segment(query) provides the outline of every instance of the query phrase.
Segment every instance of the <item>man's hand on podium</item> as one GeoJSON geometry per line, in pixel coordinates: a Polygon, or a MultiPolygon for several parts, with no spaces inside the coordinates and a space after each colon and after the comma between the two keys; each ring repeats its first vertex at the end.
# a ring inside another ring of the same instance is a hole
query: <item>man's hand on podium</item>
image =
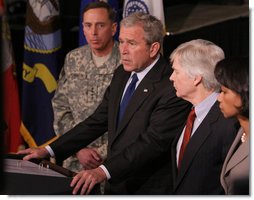
{"type": "Polygon", "coordinates": [[[44,158],[49,157],[49,152],[45,149],[47,148],[29,148],[27,149],[18,151],[17,154],[25,154],[27,155],[23,157],[23,160],[40,159],[44,158]]]}
{"type": "Polygon", "coordinates": [[[73,187],[74,187],[73,192],[73,194],[77,194],[80,190],[80,194],[82,195],[85,194],[89,194],[95,185],[102,182],[107,179],[106,175],[103,170],[99,167],[96,168],[91,170],[83,170],[78,173],[73,179],[70,186],[73,187]]]}

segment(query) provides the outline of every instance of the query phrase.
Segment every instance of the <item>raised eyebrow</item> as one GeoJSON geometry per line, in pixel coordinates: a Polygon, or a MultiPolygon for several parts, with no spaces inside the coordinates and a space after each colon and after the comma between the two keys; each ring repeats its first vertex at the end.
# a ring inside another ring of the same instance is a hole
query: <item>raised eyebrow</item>
{"type": "Polygon", "coordinates": [[[137,43],[135,40],[131,39],[123,39],[119,38],[119,41],[130,43],[137,43]]]}
{"type": "Polygon", "coordinates": [[[94,24],[99,25],[105,25],[107,23],[103,22],[97,22],[94,24]]]}
{"type": "Polygon", "coordinates": [[[133,39],[127,39],[127,42],[130,43],[135,43],[136,45],[137,41],[133,39]]]}
{"type": "MultiPolygon", "coordinates": [[[[105,25],[107,23],[103,22],[96,22],[95,25],[105,25]]],[[[83,22],[84,25],[90,25],[94,23],[88,22],[83,22]]]]}
{"type": "Polygon", "coordinates": [[[83,25],[91,25],[93,23],[87,22],[83,22],[83,25]]]}

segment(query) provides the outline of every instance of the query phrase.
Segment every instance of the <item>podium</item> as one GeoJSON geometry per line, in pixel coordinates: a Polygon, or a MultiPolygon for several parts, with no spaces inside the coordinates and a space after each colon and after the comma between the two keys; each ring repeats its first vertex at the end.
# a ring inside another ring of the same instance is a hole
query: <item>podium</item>
{"type": "Polygon", "coordinates": [[[26,161],[22,160],[22,156],[17,155],[13,154],[9,154],[4,156],[3,162],[4,166],[3,173],[4,180],[3,181],[3,189],[0,194],[9,195],[68,195],[72,195],[72,189],[74,189],[69,186],[75,173],[71,171],[54,164],[46,160],[38,160],[26,161]]]}

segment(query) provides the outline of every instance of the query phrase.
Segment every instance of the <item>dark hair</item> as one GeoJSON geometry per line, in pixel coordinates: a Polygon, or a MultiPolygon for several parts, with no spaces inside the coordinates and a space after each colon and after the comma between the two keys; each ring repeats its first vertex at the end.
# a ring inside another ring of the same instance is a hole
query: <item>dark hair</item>
{"type": "Polygon", "coordinates": [[[249,57],[238,57],[236,58],[227,58],[222,60],[217,63],[215,70],[215,76],[219,83],[224,86],[230,89],[240,95],[242,102],[242,107],[240,113],[242,115],[248,118],[249,118],[249,57]]]}
{"type": "Polygon", "coordinates": [[[83,10],[82,15],[83,16],[85,12],[91,9],[100,8],[105,8],[108,12],[108,16],[111,21],[114,22],[116,21],[116,11],[107,3],[103,1],[94,1],[96,2],[91,2],[86,5],[83,10]]]}

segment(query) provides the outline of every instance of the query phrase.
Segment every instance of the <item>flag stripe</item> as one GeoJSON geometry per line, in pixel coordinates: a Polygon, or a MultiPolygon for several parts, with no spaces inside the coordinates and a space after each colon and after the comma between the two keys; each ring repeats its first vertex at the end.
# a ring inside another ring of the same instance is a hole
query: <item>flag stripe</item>
{"type": "Polygon", "coordinates": [[[35,147],[47,144],[56,138],[56,135],[53,128],[53,109],[51,104],[51,100],[57,87],[57,80],[63,63],[63,59],[61,49],[61,32],[59,24],[59,16],[60,12],[59,1],[55,0],[53,1],[34,1],[31,5],[29,0],[27,3],[26,24],[25,30],[24,51],[24,58],[22,78],[23,78],[22,87],[22,123],[20,128],[22,135],[27,143],[31,147],[35,147]]]}
{"type": "MultiPolygon", "coordinates": [[[[23,142],[19,131],[19,127],[21,122],[20,115],[20,110],[19,95],[17,82],[15,69],[15,65],[13,55],[13,51],[11,43],[11,38],[10,29],[7,21],[6,16],[3,16],[0,21],[2,29],[1,36],[1,55],[3,67],[2,72],[3,90],[4,120],[7,126],[7,130],[4,132],[5,136],[4,141],[5,139],[5,152],[17,152],[18,148],[23,142]]],[[[4,14],[4,2],[1,0],[0,3],[0,10],[4,14]]]]}
{"type": "Polygon", "coordinates": [[[27,129],[23,123],[22,121],[21,125],[20,130],[23,137],[26,143],[29,144],[30,147],[37,147],[37,145],[30,133],[27,129]]]}

